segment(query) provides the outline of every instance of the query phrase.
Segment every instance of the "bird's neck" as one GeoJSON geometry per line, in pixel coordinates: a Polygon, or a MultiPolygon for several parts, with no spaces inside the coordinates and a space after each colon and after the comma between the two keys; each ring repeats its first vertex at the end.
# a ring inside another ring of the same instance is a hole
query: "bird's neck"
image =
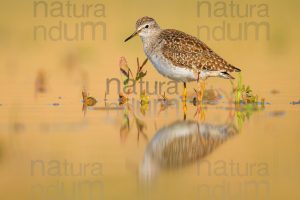
{"type": "Polygon", "coordinates": [[[145,36],[143,37],[142,35],[141,39],[143,43],[144,49],[146,51],[151,51],[155,48],[159,34],[161,33],[161,30],[157,30],[159,31],[152,32],[154,33],[150,35],[152,36],[145,36]]]}

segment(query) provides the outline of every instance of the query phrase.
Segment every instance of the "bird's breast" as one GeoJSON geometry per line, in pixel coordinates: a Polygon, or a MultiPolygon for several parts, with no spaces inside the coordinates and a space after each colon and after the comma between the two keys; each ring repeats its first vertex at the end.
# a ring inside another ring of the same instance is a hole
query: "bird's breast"
{"type": "Polygon", "coordinates": [[[181,66],[177,66],[173,65],[171,61],[170,61],[161,54],[163,53],[157,52],[156,53],[148,54],[146,53],[148,58],[156,69],[160,74],[169,78],[176,81],[181,81],[186,82],[193,81],[197,80],[197,78],[192,70],[181,66]]]}

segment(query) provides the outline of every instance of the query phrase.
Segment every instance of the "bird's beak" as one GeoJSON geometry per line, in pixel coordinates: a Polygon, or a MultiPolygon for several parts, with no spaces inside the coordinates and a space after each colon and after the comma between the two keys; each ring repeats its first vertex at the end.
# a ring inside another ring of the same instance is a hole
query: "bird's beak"
{"type": "Polygon", "coordinates": [[[127,38],[126,38],[124,42],[126,42],[135,36],[139,33],[140,33],[141,29],[134,32],[134,33],[127,38]]]}

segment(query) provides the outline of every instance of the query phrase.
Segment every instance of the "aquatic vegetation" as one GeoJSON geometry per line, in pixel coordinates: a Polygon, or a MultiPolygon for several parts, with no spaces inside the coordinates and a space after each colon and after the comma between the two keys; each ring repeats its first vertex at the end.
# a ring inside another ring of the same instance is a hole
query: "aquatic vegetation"
{"type": "Polygon", "coordinates": [[[83,92],[82,90],[83,103],[84,105],[89,106],[94,106],[97,102],[97,100],[93,97],[89,96],[87,92],[84,90],[83,92]]]}
{"type": "Polygon", "coordinates": [[[128,98],[123,94],[121,94],[123,93],[119,94],[119,105],[123,105],[127,103],[128,102],[128,98]]]}
{"type": "Polygon", "coordinates": [[[139,60],[139,58],[137,58],[137,69],[136,76],[135,80],[137,81],[141,79],[146,76],[147,72],[146,70],[144,73],[143,68],[146,64],[148,60],[149,59],[145,59],[143,63],[141,64],[143,65],[140,65],[139,60]]]}
{"type": "MultiPolygon", "coordinates": [[[[246,85],[242,83],[242,77],[240,72],[238,77],[237,84],[235,87],[233,81],[231,81],[233,89],[233,93],[235,97],[235,101],[234,99],[235,104],[259,104],[258,97],[258,95],[255,95],[250,87],[251,86],[246,86],[246,85]]],[[[260,102],[263,107],[264,105],[265,99],[264,101],[263,97],[260,102]]]]}
{"type": "Polygon", "coordinates": [[[141,104],[140,111],[145,117],[146,114],[147,109],[148,111],[149,105],[148,103],[147,103],[145,104],[141,104]]]}
{"type": "Polygon", "coordinates": [[[147,127],[145,122],[136,117],[135,116],[135,121],[138,133],[137,141],[138,140],[139,142],[139,138],[141,134],[145,140],[148,141],[148,138],[145,132],[144,131],[147,127]]]}
{"type": "Polygon", "coordinates": [[[132,127],[130,118],[133,118],[134,120],[133,124],[134,123],[136,124],[137,132],[137,138],[138,142],[141,134],[145,140],[148,140],[148,136],[146,135],[145,130],[147,127],[145,122],[136,116],[133,110],[129,104],[127,104],[124,108],[123,116],[121,125],[120,130],[120,138],[123,143],[125,142],[128,136],[130,131],[131,131],[131,127],[132,127]]]}
{"type": "MultiPolygon", "coordinates": [[[[138,57],[137,60],[137,68],[135,76],[133,75],[132,71],[128,65],[127,61],[125,57],[121,57],[119,63],[119,64],[121,75],[123,78],[123,84],[125,88],[129,88],[130,87],[129,82],[130,80],[134,86],[136,82],[143,78],[147,75],[147,71],[144,71],[144,67],[146,64],[148,60],[149,59],[145,59],[141,65],[138,57]]],[[[130,91],[129,89],[128,94],[132,93],[131,89],[130,91]]]]}
{"type": "MultiPolygon", "coordinates": [[[[138,57],[137,60],[137,68],[135,76],[133,75],[132,71],[128,65],[127,61],[125,57],[121,57],[119,63],[119,64],[121,75],[123,77],[123,84],[125,88],[128,88],[130,87],[129,82],[130,81],[134,84],[141,79],[146,76],[147,72],[148,71],[144,71],[144,67],[146,64],[148,60],[149,59],[145,59],[141,65],[138,57]]],[[[140,94],[141,112],[144,116],[146,112],[149,102],[149,97],[146,93],[144,89],[140,94]]],[[[119,94],[119,104],[122,105],[128,102],[128,96],[127,98],[123,93],[119,94]]],[[[133,90],[129,89],[127,95],[131,94],[133,92],[131,91],[133,90]]]]}
{"type": "Polygon", "coordinates": [[[168,99],[165,93],[165,91],[162,96],[161,94],[161,97],[157,100],[159,101],[163,101],[164,102],[168,101],[168,99]]]}
{"type": "Polygon", "coordinates": [[[246,120],[247,119],[251,118],[249,117],[257,110],[255,110],[251,107],[247,109],[247,105],[245,110],[237,110],[236,109],[235,114],[236,121],[240,130],[242,128],[244,123],[246,120]]]}
{"type": "Polygon", "coordinates": [[[82,92],[82,99],[83,97],[82,103],[83,101],[82,111],[84,114],[85,115],[87,110],[87,106],[88,107],[94,106],[97,102],[97,100],[93,97],[89,96],[87,92],[84,89],[82,92]]]}
{"type": "Polygon", "coordinates": [[[256,112],[264,109],[264,104],[262,101],[261,106],[262,107],[257,106],[260,104],[256,103],[240,104],[236,104],[235,109],[235,115],[238,126],[241,129],[243,126],[244,122],[250,118],[252,114],[256,112]]]}
{"type": "Polygon", "coordinates": [[[127,60],[126,61],[125,57],[121,57],[119,63],[119,64],[121,75],[123,78],[124,76],[123,83],[125,87],[128,83],[130,79],[130,75],[133,76],[132,73],[131,69],[128,67],[127,60]]]}
{"type": "Polygon", "coordinates": [[[157,101],[160,102],[160,108],[158,112],[158,114],[159,114],[164,111],[165,111],[170,107],[176,105],[177,100],[175,99],[169,99],[166,95],[164,91],[164,94],[159,97],[158,97],[157,101]]]}
{"type": "Polygon", "coordinates": [[[147,110],[148,110],[149,104],[149,97],[146,93],[145,90],[141,93],[140,98],[140,103],[141,105],[140,110],[143,115],[145,115],[147,110]]]}
{"type": "Polygon", "coordinates": [[[87,97],[86,102],[87,105],[90,106],[94,106],[97,102],[97,100],[93,97],[87,97]]]}
{"type": "Polygon", "coordinates": [[[141,105],[148,104],[149,104],[149,96],[147,95],[145,90],[143,90],[143,91],[140,95],[140,101],[141,105]]]}
{"type": "Polygon", "coordinates": [[[172,105],[166,95],[164,91],[164,94],[159,97],[158,100],[160,103],[160,108],[159,113],[166,110],[168,107],[168,106],[172,105]]]}
{"type": "Polygon", "coordinates": [[[167,101],[162,101],[160,105],[160,108],[158,113],[165,111],[169,106],[170,104],[167,103],[167,101]]]}
{"type": "Polygon", "coordinates": [[[120,138],[122,142],[125,142],[129,133],[130,129],[130,122],[128,112],[128,110],[125,110],[123,116],[122,125],[121,123],[120,132],[120,138]]]}

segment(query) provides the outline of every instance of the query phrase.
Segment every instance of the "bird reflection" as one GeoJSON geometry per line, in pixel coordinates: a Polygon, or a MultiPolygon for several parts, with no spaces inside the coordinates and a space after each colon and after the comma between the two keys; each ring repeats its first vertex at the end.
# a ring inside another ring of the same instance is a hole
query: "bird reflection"
{"type": "Polygon", "coordinates": [[[149,143],[145,151],[143,160],[140,167],[140,176],[143,181],[150,181],[158,174],[160,170],[179,168],[199,160],[215,150],[219,145],[238,133],[238,130],[233,123],[216,125],[194,121],[178,121],[160,129],[149,143]]]}

